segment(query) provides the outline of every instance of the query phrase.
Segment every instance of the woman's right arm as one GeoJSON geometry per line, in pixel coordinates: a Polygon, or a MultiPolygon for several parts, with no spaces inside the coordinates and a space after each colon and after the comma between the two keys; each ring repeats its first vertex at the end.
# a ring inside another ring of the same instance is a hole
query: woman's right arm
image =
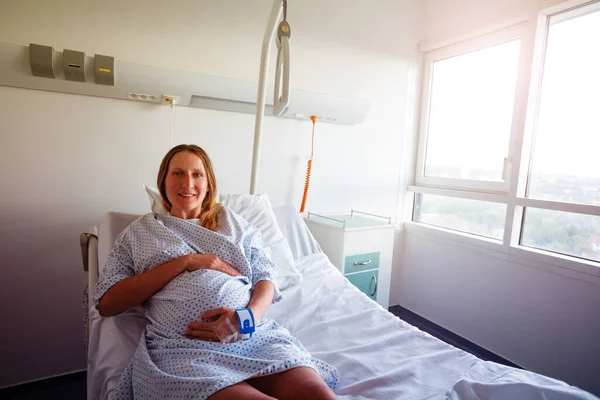
{"type": "Polygon", "coordinates": [[[131,276],[121,280],[108,289],[100,299],[97,306],[100,315],[107,317],[116,315],[145,301],[161,289],[168,283],[184,271],[194,271],[200,269],[210,269],[222,272],[232,276],[240,275],[238,271],[230,265],[215,255],[193,254],[178,257],[149,271],[136,275],[131,276]]]}
{"type": "Polygon", "coordinates": [[[149,298],[182,272],[186,270],[186,265],[185,256],[174,259],[151,270],[137,275],[131,276],[121,280],[108,289],[98,302],[97,308],[100,314],[105,317],[114,316],[143,302],[149,298]]]}

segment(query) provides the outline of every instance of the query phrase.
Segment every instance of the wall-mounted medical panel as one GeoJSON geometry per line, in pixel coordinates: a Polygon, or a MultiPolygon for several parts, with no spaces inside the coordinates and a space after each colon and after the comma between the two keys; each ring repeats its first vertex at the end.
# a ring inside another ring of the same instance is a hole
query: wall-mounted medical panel
{"type": "MultiPolygon", "coordinates": [[[[87,77],[85,85],[81,81],[66,79],[67,74],[73,71],[64,69],[64,59],[68,60],[74,55],[53,50],[54,64],[54,80],[34,75],[30,63],[30,52],[27,47],[13,44],[0,43],[0,85],[32,89],[136,101],[151,99],[160,99],[166,94],[179,97],[177,106],[186,106],[252,114],[256,111],[257,83],[207,75],[122,62],[113,58],[83,56],[83,74],[87,77]]],[[[291,88],[289,107],[282,117],[309,120],[311,115],[316,115],[321,122],[349,125],[356,125],[362,123],[369,113],[370,103],[364,100],[344,98],[330,95],[299,90],[291,88]]],[[[267,96],[265,115],[273,115],[273,96],[267,96]]],[[[273,93],[273,85],[267,85],[267,93],[273,93]]],[[[77,64],[81,62],[81,55],[77,55],[77,64]]],[[[49,74],[47,66],[44,72],[49,74]]],[[[157,107],[162,102],[156,101],[157,107]]]]}
{"type": "Polygon", "coordinates": [[[54,52],[53,47],[35,44],[30,44],[29,49],[30,68],[33,75],[38,77],[55,78],[54,61],[54,52]]]}
{"type": "Polygon", "coordinates": [[[82,82],[86,82],[85,69],[85,55],[83,52],[65,49],[63,52],[63,67],[65,78],[66,80],[82,82]]]}
{"type": "Polygon", "coordinates": [[[114,64],[115,62],[114,57],[96,54],[94,58],[94,80],[96,84],[106,85],[111,86],[115,86],[115,68],[114,64]]]}

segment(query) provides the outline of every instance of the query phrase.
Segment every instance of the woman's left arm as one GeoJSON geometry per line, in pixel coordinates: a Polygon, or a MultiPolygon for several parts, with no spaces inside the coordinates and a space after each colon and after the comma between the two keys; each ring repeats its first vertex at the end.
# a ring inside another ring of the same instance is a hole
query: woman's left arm
{"type": "Polygon", "coordinates": [[[271,281],[263,280],[258,282],[255,286],[252,294],[251,299],[247,307],[251,309],[254,316],[255,324],[258,325],[262,319],[262,318],[272,303],[275,290],[274,285],[271,281]]]}

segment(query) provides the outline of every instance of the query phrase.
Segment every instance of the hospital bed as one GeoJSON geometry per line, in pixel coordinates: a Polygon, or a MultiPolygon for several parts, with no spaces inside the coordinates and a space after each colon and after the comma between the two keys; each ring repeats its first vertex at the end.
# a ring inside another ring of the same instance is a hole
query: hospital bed
{"type": "MultiPolygon", "coordinates": [[[[490,362],[483,361],[468,353],[453,347],[404,322],[390,313],[357,289],[339,272],[323,253],[297,211],[291,205],[273,208],[277,222],[291,249],[296,267],[302,275],[302,283],[283,291],[283,300],[271,306],[265,318],[274,319],[297,337],[314,356],[336,366],[341,376],[341,382],[336,392],[340,399],[560,399],[596,399],[596,397],[560,381],[530,372],[490,362]]],[[[121,374],[135,350],[147,321],[138,307],[114,317],[106,318],[101,317],[89,301],[89,312],[88,386],[88,399],[104,399],[116,385],[121,374]]],[[[82,235],[84,266],[89,273],[89,292],[93,292],[98,273],[98,265],[102,265],[117,235],[139,215],[107,213],[98,231],[82,235]]]]}

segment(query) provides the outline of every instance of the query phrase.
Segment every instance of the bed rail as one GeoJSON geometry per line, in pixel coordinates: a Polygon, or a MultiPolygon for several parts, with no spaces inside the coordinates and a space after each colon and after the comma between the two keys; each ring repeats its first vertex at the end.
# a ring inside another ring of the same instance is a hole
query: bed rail
{"type": "Polygon", "coordinates": [[[82,306],[84,314],[84,326],[85,330],[84,343],[87,357],[90,331],[89,333],[89,307],[93,300],[93,291],[96,285],[98,277],[98,230],[95,226],[88,232],[80,233],[80,242],[83,266],[83,271],[88,273],[88,283],[83,293],[83,297],[82,306]]]}

